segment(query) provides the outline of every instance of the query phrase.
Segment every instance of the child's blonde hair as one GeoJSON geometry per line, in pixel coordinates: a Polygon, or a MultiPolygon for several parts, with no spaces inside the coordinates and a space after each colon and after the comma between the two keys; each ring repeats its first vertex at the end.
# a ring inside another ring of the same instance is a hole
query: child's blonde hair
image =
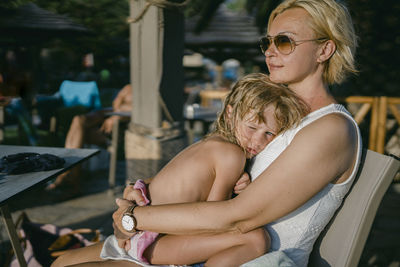
{"type": "Polygon", "coordinates": [[[255,73],[245,76],[236,83],[225,99],[224,106],[215,123],[215,129],[210,135],[218,134],[222,136],[232,143],[239,145],[235,133],[236,126],[238,121],[243,119],[249,112],[256,112],[253,119],[257,122],[265,122],[263,114],[265,109],[268,105],[275,105],[274,116],[278,127],[277,134],[278,134],[298,124],[303,117],[309,112],[309,108],[295,93],[285,86],[271,82],[268,75],[260,73],[255,73]],[[229,104],[232,108],[232,112],[230,117],[227,116],[227,108],[229,104]]]}

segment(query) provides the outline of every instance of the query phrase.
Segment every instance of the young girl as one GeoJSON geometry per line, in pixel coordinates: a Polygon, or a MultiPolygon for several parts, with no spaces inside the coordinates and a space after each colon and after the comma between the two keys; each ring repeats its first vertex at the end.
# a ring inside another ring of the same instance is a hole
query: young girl
{"type": "MultiPolygon", "coordinates": [[[[224,107],[215,124],[215,130],[201,141],[190,146],[184,150],[174,158],[154,177],[148,187],[152,205],[188,202],[227,200],[232,197],[233,188],[243,172],[246,160],[255,156],[280,133],[298,124],[308,110],[305,104],[297,98],[295,94],[285,87],[271,83],[267,75],[259,73],[247,75],[235,84],[232,90],[225,99],[224,107]]],[[[231,266],[246,262],[267,252],[269,248],[269,236],[261,227],[239,237],[228,234],[215,240],[206,239],[199,236],[188,237],[178,236],[160,236],[156,233],[150,232],[141,232],[132,237],[125,245],[126,251],[118,246],[116,236],[110,236],[105,242],[101,255],[103,259],[118,259],[157,264],[192,264],[203,261],[220,266],[231,266]],[[216,253],[224,250],[223,257],[219,254],[218,258],[213,257],[216,253]]],[[[95,255],[84,250],[76,250],[64,257],[59,258],[52,266],[59,266],[81,262],[100,261],[98,249],[95,255]]],[[[145,195],[146,188],[143,183],[139,182],[135,186],[142,189],[145,195]]]]}

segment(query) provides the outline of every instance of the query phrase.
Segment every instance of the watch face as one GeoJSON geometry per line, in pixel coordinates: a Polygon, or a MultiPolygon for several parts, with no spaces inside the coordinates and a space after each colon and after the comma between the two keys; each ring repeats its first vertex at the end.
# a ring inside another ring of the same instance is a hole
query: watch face
{"type": "Polygon", "coordinates": [[[134,221],[132,217],[128,215],[124,215],[122,218],[122,224],[123,228],[127,231],[132,231],[134,229],[135,225],[134,221]]]}

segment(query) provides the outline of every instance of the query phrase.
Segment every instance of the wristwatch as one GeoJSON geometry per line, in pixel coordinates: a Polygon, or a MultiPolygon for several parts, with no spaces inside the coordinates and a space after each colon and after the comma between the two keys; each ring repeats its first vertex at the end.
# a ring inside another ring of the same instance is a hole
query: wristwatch
{"type": "Polygon", "coordinates": [[[134,215],[134,210],[137,206],[138,205],[134,205],[129,207],[128,208],[124,213],[122,217],[122,227],[127,231],[133,233],[137,231],[136,228],[137,223],[136,219],[134,215]]]}

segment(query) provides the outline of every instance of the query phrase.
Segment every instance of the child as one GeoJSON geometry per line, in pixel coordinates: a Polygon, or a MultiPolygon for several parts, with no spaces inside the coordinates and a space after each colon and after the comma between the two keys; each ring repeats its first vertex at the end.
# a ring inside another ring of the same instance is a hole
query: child
{"type": "MultiPolygon", "coordinates": [[[[308,112],[306,105],[292,92],[287,88],[270,82],[267,75],[259,73],[247,75],[235,84],[225,100],[224,107],[215,124],[215,130],[202,140],[188,147],[172,159],[151,181],[148,187],[152,205],[201,201],[219,201],[231,198],[234,186],[243,172],[247,159],[252,158],[264,149],[267,144],[273,140],[275,136],[297,124],[308,112]]],[[[125,250],[120,248],[114,236],[110,236],[105,242],[101,254],[101,259],[117,259],[156,264],[191,264],[204,261],[211,265],[225,266],[239,265],[266,253],[269,248],[269,235],[261,228],[242,235],[238,238],[227,235],[226,240],[210,241],[210,237],[194,236],[165,236],[150,232],[140,232],[125,243],[125,250]]],[[[97,256],[77,252],[55,262],[61,264],[82,262],[82,257],[86,257],[84,262],[91,261],[97,256]]],[[[140,180],[135,186],[142,189],[142,193],[146,195],[146,186],[140,180]]]]}

